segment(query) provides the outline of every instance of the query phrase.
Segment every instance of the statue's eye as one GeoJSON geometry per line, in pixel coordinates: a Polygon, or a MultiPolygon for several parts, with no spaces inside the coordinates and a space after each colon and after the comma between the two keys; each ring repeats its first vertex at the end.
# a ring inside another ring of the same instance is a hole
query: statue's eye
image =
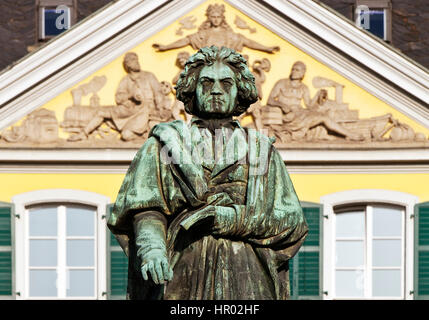
{"type": "Polygon", "coordinates": [[[223,79],[225,80],[221,80],[223,81],[221,82],[224,89],[224,90],[229,91],[229,90],[232,86],[233,85],[233,81],[229,79],[223,79]]]}
{"type": "Polygon", "coordinates": [[[205,78],[200,81],[200,82],[202,85],[204,89],[208,89],[209,88],[212,86],[213,82],[211,79],[205,78]]]}

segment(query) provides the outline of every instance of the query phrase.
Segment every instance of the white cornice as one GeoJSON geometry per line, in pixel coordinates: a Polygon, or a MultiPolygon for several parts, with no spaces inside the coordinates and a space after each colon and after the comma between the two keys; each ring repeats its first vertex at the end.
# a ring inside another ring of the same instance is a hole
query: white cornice
{"type": "MultiPolygon", "coordinates": [[[[329,175],[336,174],[429,174],[429,162],[426,164],[409,164],[405,165],[401,164],[343,164],[307,165],[291,164],[286,161],[286,166],[289,174],[313,174],[311,175],[325,174],[329,175]]],[[[83,164],[79,165],[74,163],[68,165],[62,164],[33,164],[22,164],[6,165],[0,164],[0,174],[125,174],[129,167],[129,163],[125,164],[111,164],[107,165],[91,164],[83,164]]]]}
{"type": "MultiPolygon", "coordinates": [[[[418,163],[425,164],[429,164],[429,149],[413,149],[360,150],[323,150],[301,149],[282,149],[278,150],[283,160],[287,163],[304,165],[309,164],[322,164],[322,165],[335,163],[344,164],[373,164],[377,163],[390,164],[418,163]]],[[[137,149],[30,149],[0,149],[0,166],[3,164],[35,163],[92,163],[104,164],[125,163],[129,164],[137,152],[137,149]]]]}
{"type": "Polygon", "coordinates": [[[302,163],[327,163],[331,162],[346,163],[368,163],[381,162],[385,163],[416,162],[425,162],[429,161],[429,149],[414,149],[406,149],[366,150],[322,150],[306,150],[304,149],[278,150],[283,160],[287,162],[302,163]]]}

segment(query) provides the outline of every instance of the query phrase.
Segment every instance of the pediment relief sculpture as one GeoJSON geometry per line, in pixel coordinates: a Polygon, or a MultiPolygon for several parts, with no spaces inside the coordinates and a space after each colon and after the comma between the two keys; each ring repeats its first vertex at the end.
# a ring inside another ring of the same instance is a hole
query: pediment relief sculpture
{"type": "MultiPolygon", "coordinates": [[[[4,146],[34,147],[46,145],[57,147],[123,147],[130,148],[139,147],[146,139],[152,127],[158,123],[176,120],[190,121],[190,115],[185,112],[183,103],[175,98],[174,86],[168,81],[159,82],[153,73],[141,70],[137,54],[132,52],[126,54],[123,63],[127,75],[122,78],[115,93],[116,105],[100,105],[100,98],[97,93],[104,87],[108,80],[105,76],[95,77],[90,81],[72,90],[73,104],[65,109],[63,121],[59,124],[55,112],[42,108],[31,113],[21,123],[3,131],[0,135],[0,143],[4,146]],[[89,105],[82,105],[82,97],[91,95],[89,105]],[[59,128],[69,135],[66,140],[59,138],[59,128]]],[[[259,130],[267,129],[270,136],[277,137],[276,146],[284,148],[324,148],[329,147],[352,148],[358,145],[367,148],[375,148],[421,146],[429,147],[429,141],[425,135],[415,131],[407,124],[394,118],[389,114],[363,119],[359,118],[359,111],[350,109],[348,104],[343,102],[343,85],[323,77],[314,77],[311,84],[318,90],[312,98],[308,86],[302,82],[306,71],[306,65],[299,61],[294,64],[288,78],[278,80],[270,92],[266,105],[262,105],[263,92],[262,87],[271,68],[271,62],[265,58],[253,60],[251,69],[254,76],[259,98],[238,120],[250,116],[253,121],[249,126],[259,130]],[[328,88],[335,88],[335,96],[332,100],[328,95],[328,88]]],[[[189,56],[187,52],[179,52],[175,61],[179,71],[172,80],[173,85],[177,82],[189,56]]]]}
{"type": "MultiPolygon", "coordinates": [[[[214,4],[207,7],[206,14],[207,20],[200,25],[197,32],[189,35],[171,43],[166,45],[157,43],[153,43],[153,47],[158,51],[164,51],[191,46],[194,50],[198,50],[204,47],[216,46],[220,48],[222,46],[227,47],[239,52],[245,47],[252,49],[269,53],[274,53],[280,50],[279,46],[266,46],[254,40],[250,39],[239,33],[234,32],[225,19],[225,5],[214,4]]],[[[238,23],[241,28],[245,28],[244,21],[238,23]]]]}
{"type": "Polygon", "coordinates": [[[97,105],[81,106],[76,104],[66,109],[63,123],[61,125],[65,131],[72,133],[67,140],[72,142],[92,140],[95,144],[98,137],[116,143],[138,140],[139,144],[146,139],[151,128],[157,123],[180,118],[184,112],[184,108],[178,101],[174,101],[169,97],[173,90],[172,85],[167,81],[159,82],[153,73],[141,70],[137,54],[129,51],[125,56],[123,65],[127,75],[121,79],[115,94],[116,106],[101,106],[97,105]]]}
{"type": "Polygon", "coordinates": [[[236,17],[234,21],[234,25],[235,24],[237,28],[244,29],[248,29],[250,33],[254,33],[256,32],[256,28],[252,28],[243,20],[237,16],[236,17]]]}
{"type": "Polygon", "coordinates": [[[269,134],[277,138],[277,144],[285,147],[298,146],[302,147],[317,146],[322,142],[324,147],[329,144],[343,147],[358,144],[368,147],[381,147],[396,144],[400,142],[414,142],[420,144],[429,145],[424,134],[415,132],[410,126],[395,119],[389,114],[364,119],[360,119],[358,110],[351,110],[347,103],[343,103],[343,85],[322,77],[315,77],[312,82],[313,86],[319,91],[311,98],[309,87],[302,82],[306,71],[306,65],[302,62],[298,61],[293,64],[289,77],[277,81],[271,91],[266,104],[259,110],[260,120],[257,114],[253,113],[253,126],[257,128],[262,127],[269,130],[269,134]],[[335,87],[335,99],[329,99],[327,88],[335,87]],[[311,145],[312,141],[318,143],[311,145]]]}
{"type": "Polygon", "coordinates": [[[161,89],[161,85],[153,73],[141,70],[137,54],[129,51],[125,56],[123,64],[127,75],[121,79],[115,95],[116,106],[106,106],[88,107],[93,109],[90,116],[88,111],[79,109],[79,106],[72,106],[66,110],[63,127],[70,128],[67,125],[71,118],[78,116],[86,117],[87,122],[80,128],[79,132],[70,136],[67,141],[79,141],[86,140],[94,131],[98,133],[98,129],[104,122],[111,128],[119,132],[122,140],[129,141],[140,137],[149,130],[150,115],[155,113],[155,109],[161,109],[163,102],[163,95],[161,89]]]}
{"type": "MultiPolygon", "coordinates": [[[[255,128],[258,130],[262,130],[264,127],[262,123],[262,119],[261,110],[262,106],[261,104],[261,100],[263,96],[262,86],[266,79],[266,74],[264,74],[269,72],[271,68],[271,64],[269,60],[265,58],[259,60],[255,60],[252,65],[252,73],[255,78],[255,84],[258,91],[258,101],[251,105],[239,118],[239,121],[250,115],[253,119],[255,128]]],[[[246,58],[247,62],[249,60],[247,56],[246,58]]]]}
{"type": "Polygon", "coordinates": [[[48,110],[43,108],[32,112],[25,118],[20,126],[13,126],[9,129],[2,132],[0,136],[0,140],[9,144],[19,144],[23,143],[40,144],[48,144],[56,142],[58,139],[58,122],[54,111],[48,110]]]}
{"type": "MultiPolygon", "coordinates": [[[[4,130],[0,134],[0,146],[8,146],[31,147],[48,144],[54,147],[80,148],[84,147],[95,148],[139,148],[146,139],[151,129],[158,123],[176,120],[190,121],[190,115],[186,113],[182,102],[175,98],[175,87],[191,54],[180,50],[172,63],[178,68],[178,72],[164,75],[168,80],[161,81],[150,71],[142,71],[137,53],[131,52],[126,54],[122,63],[126,74],[119,82],[111,105],[101,105],[100,91],[110,79],[105,76],[95,76],[90,81],[71,90],[72,104],[65,109],[62,121],[57,121],[62,116],[43,108],[29,114],[20,124],[4,130]],[[89,104],[84,104],[81,99],[89,95],[89,104]]],[[[251,118],[251,123],[246,126],[260,130],[267,129],[269,135],[277,138],[276,146],[283,148],[352,148],[358,145],[365,148],[379,148],[419,146],[429,147],[428,137],[423,134],[416,132],[407,124],[394,118],[391,114],[384,114],[374,117],[363,119],[359,118],[359,110],[349,108],[349,104],[343,101],[344,85],[320,76],[312,78],[312,86],[317,90],[313,97],[309,87],[303,82],[307,67],[303,62],[298,61],[294,63],[288,77],[278,80],[272,88],[266,88],[266,81],[273,64],[273,68],[279,67],[279,62],[265,58],[252,57],[252,61],[248,56],[243,55],[255,79],[255,84],[258,91],[258,100],[254,103],[237,119],[244,124],[251,118]],[[328,93],[330,87],[335,89],[335,97],[330,97],[328,93]]],[[[266,46],[234,31],[225,19],[225,5],[213,4],[206,8],[206,19],[198,28],[197,32],[193,33],[167,45],[152,44],[158,52],[190,46],[196,50],[206,46],[226,46],[239,52],[245,47],[264,52],[273,53],[279,51],[279,46],[266,46]]],[[[179,20],[181,27],[175,33],[180,36],[183,31],[197,28],[195,24],[197,20],[193,15],[179,20]]],[[[236,27],[251,34],[255,32],[244,20],[236,16],[234,23],[236,27]]]]}
{"type": "Polygon", "coordinates": [[[191,15],[180,20],[179,23],[181,25],[177,31],[176,29],[176,35],[183,35],[183,29],[187,30],[191,30],[197,27],[196,26],[194,23],[195,23],[197,19],[191,15]]]}
{"type": "MultiPolygon", "coordinates": [[[[116,105],[100,105],[100,98],[97,93],[106,85],[108,79],[104,76],[98,76],[70,91],[73,101],[72,105],[65,109],[63,121],[59,124],[54,112],[43,108],[33,112],[26,117],[21,125],[3,131],[0,137],[0,141],[8,145],[31,146],[41,144],[54,143],[54,147],[138,147],[145,141],[150,130],[157,123],[175,120],[184,120],[189,121],[190,116],[186,113],[182,102],[171,98],[172,93],[175,97],[173,85],[167,81],[159,82],[153,73],[141,70],[137,54],[129,51],[124,58],[123,65],[127,75],[121,79],[115,93],[115,99],[116,105]],[[59,138],[59,128],[69,135],[66,140],[59,138]],[[89,105],[83,105],[82,98],[90,94],[89,105]]],[[[177,63],[183,66],[189,55],[179,58],[177,63]]]]}

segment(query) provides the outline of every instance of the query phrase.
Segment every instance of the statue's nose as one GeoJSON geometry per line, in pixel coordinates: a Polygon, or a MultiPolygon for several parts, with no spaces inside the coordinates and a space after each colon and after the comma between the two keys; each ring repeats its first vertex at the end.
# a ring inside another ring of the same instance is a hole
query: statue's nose
{"type": "Polygon", "coordinates": [[[219,81],[215,81],[212,88],[211,93],[213,95],[217,95],[222,94],[222,89],[219,81]]]}

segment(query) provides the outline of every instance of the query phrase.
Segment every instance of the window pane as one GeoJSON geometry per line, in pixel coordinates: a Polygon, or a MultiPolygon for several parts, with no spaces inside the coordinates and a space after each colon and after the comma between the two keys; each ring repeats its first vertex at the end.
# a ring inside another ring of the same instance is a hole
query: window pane
{"type": "Polygon", "coordinates": [[[358,267],[364,265],[364,241],[336,241],[336,254],[335,258],[337,267],[358,267]]]}
{"type": "Polygon", "coordinates": [[[66,207],[67,221],[67,236],[94,236],[95,230],[95,213],[94,209],[85,207],[71,206],[66,207]]]}
{"type": "Polygon", "coordinates": [[[382,10],[370,10],[370,22],[369,31],[382,39],[384,39],[384,10],[380,9],[382,10]]]}
{"type": "Polygon", "coordinates": [[[380,267],[391,266],[400,267],[401,265],[402,250],[401,249],[401,240],[373,240],[373,266],[380,267]]]}
{"type": "Polygon", "coordinates": [[[336,237],[343,237],[347,238],[354,237],[358,237],[363,238],[365,234],[365,226],[364,211],[353,211],[349,212],[336,214],[336,237]]]}
{"type": "Polygon", "coordinates": [[[69,270],[69,285],[67,289],[67,296],[69,297],[90,296],[94,296],[94,280],[95,282],[94,274],[94,270],[69,270]]]}
{"type": "Polygon", "coordinates": [[[29,209],[29,236],[57,236],[57,206],[53,207],[48,207],[29,209]]]}
{"type": "Polygon", "coordinates": [[[56,284],[57,278],[57,274],[56,270],[30,270],[30,296],[35,297],[53,297],[57,296],[57,289],[56,284]]]}
{"type": "Polygon", "coordinates": [[[95,255],[94,251],[94,240],[67,240],[67,266],[80,266],[85,267],[94,266],[95,258],[94,260],[95,255]]]}
{"type": "Polygon", "coordinates": [[[398,208],[393,208],[377,206],[373,206],[373,236],[402,236],[402,209],[398,208]]]}
{"type": "Polygon", "coordinates": [[[361,26],[367,30],[368,31],[382,39],[384,39],[384,22],[385,16],[384,9],[371,9],[368,11],[361,11],[360,14],[361,21],[360,22],[361,26]]]}
{"type": "Polygon", "coordinates": [[[30,266],[40,266],[44,267],[51,266],[57,266],[57,240],[30,240],[30,266]]]}
{"type": "Polygon", "coordinates": [[[391,297],[401,297],[401,270],[373,270],[373,296],[378,297],[384,297],[382,296],[391,297]]]}
{"type": "Polygon", "coordinates": [[[61,9],[57,14],[56,9],[44,9],[44,20],[45,36],[53,36],[58,35],[63,32],[67,30],[70,26],[69,17],[69,9],[65,12],[61,9]]]}
{"type": "Polygon", "coordinates": [[[363,271],[359,270],[343,271],[344,270],[338,271],[338,269],[335,273],[336,277],[336,296],[341,297],[363,297],[364,292],[363,287],[364,280],[363,271]]]}

